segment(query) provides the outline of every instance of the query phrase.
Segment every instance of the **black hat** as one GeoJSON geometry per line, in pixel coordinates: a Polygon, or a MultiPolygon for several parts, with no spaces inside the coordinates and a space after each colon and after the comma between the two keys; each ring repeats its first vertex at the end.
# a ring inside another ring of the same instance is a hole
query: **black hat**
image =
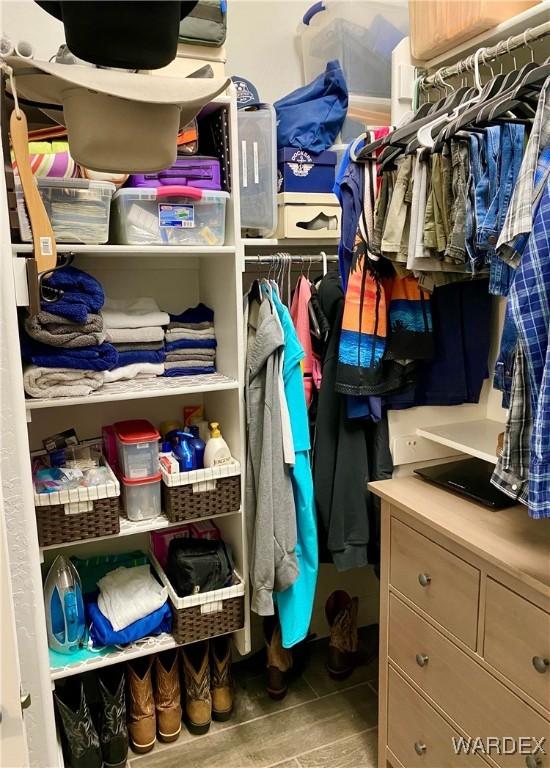
{"type": "Polygon", "coordinates": [[[182,2],[171,0],[138,1],[132,0],[102,0],[94,2],[83,0],[77,2],[66,0],[55,2],[36,0],[41,7],[64,24],[66,41],[69,49],[75,56],[98,66],[131,69],[157,69],[168,65],[176,56],[180,21],[186,17],[197,4],[197,0],[182,2]]]}

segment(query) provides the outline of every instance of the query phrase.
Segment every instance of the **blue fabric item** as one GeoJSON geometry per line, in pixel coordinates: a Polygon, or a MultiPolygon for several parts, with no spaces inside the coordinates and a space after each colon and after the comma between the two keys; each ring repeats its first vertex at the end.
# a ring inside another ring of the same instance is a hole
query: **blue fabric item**
{"type": "Polygon", "coordinates": [[[99,281],[87,273],[72,266],[68,266],[55,271],[43,281],[43,285],[63,291],[64,295],[55,302],[46,302],[42,301],[41,306],[42,310],[61,316],[81,324],[85,323],[89,314],[97,314],[103,306],[105,300],[105,296],[102,286],[99,281]]]}
{"type": "Polygon", "coordinates": [[[358,396],[348,395],[346,398],[346,414],[348,419],[367,419],[376,422],[380,421],[382,417],[382,398],[378,396],[358,396]]]}
{"type": "Polygon", "coordinates": [[[185,349],[197,349],[201,348],[206,349],[215,349],[217,346],[217,340],[214,338],[208,338],[204,339],[182,339],[165,343],[166,352],[185,349]]]}
{"type": "Polygon", "coordinates": [[[470,152],[469,175],[467,186],[465,226],[465,244],[469,262],[470,271],[475,274],[485,266],[482,252],[477,248],[477,224],[476,201],[476,192],[482,176],[482,156],[484,144],[484,138],[479,134],[475,133],[470,136],[470,152]]]}
{"type": "Polygon", "coordinates": [[[165,350],[142,350],[118,352],[118,362],[117,367],[120,367],[137,363],[151,363],[155,364],[165,362],[166,358],[166,354],[165,350]]]}
{"type": "MultiPolygon", "coordinates": [[[[492,239],[497,241],[503,226],[514,189],[519,175],[523,157],[525,134],[525,126],[520,124],[506,124],[502,126],[501,138],[499,187],[498,192],[498,210],[495,235],[492,239]]],[[[489,292],[494,295],[507,296],[514,276],[514,269],[499,258],[493,246],[491,253],[489,292]]]]}
{"type": "MultiPolygon", "coordinates": [[[[342,209],[341,226],[341,235],[338,250],[340,271],[344,293],[346,292],[349,273],[351,266],[356,233],[363,203],[364,173],[364,166],[360,163],[351,162],[350,153],[351,145],[349,145],[343,157],[339,166],[333,191],[338,198],[342,209]]],[[[357,147],[358,152],[364,145],[364,141],[357,147]]]]}
{"type": "Polygon", "coordinates": [[[95,601],[91,601],[86,604],[87,619],[90,625],[90,635],[94,647],[102,647],[112,645],[126,645],[142,638],[170,632],[172,628],[172,614],[168,602],[155,611],[133,623],[124,629],[119,631],[113,630],[111,623],[102,613],[95,601]]]}
{"type": "Polygon", "coordinates": [[[202,303],[200,303],[194,307],[189,308],[180,314],[170,314],[170,318],[171,322],[193,323],[212,322],[214,321],[214,311],[202,303]]]}
{"type": "Polygon", "coordinates": [[[165,371],[164,376],[171,377],[211,374],[216,372],[216,368],[213,366],[207,366],[199,368],[175,368],[165,371]]]}
{"type": "Polygon", "coordinates": [[[493,387],[502,392],[502,407],[507,409],[510,405],[510,400],[515,352],[518,336],[516,327],[514,321],[510,303],[508,302],[506,307],[505,318],[501,338],[499,354],[495,366],[495,370],[493,383],[493,387]]]}
{"type": "Polygon", "coordinates": [[[533,220],[533,228],[510,290],[509,299],[520,342],[526,358],[533,423],[530,445],[530,457],[528,479],[528,511],[530,516],[538,519],[550,517],[550,293],[550,177],[544,177],[543,189],[533,220]]]}
{"type": "Polygon", "coordinates": [[[432,317],[434,332],[434,360],[416,362],[416,385],[403,392],[386,396],[382,401],[388,408],[401,409],[418,406],[453,405],[478,402],[484,380],[488,375],[487,363],[490,343],[491,300],[487,290],[487,280],[479,279],[467,282],[459,282],[436,288],[432,298],[432,317]]]}
{"type": "Polygon", "coordinates": [[[277,119],[277,143],[279,148],[295,147],[313,152],[322,152],[332,146],[345,120],[348,104],[348,91],[343,71],[338,61],[329,61],[325,71],[309,84],[294,91],[274,103],[277,119]]]}
{"type": "Polygon", "coordinates": [[[297,536],[296,554],[299,571],[298,577],[287,590],[273,594],[278,607],[283,647],[289,648],[306,638],[309,629],[315,596],[318,568],[318,544],[315,501],[309,452],[310,438],[307,410],[301,365],[304,354],[288,311],[273,289],[272,300],[283,328],[284,342],[284,354],[283,375],[285,394],[288,407],[295,454],[295,463],[291,470],[291,477],[296,510],[297,536]]]}
{"type": "Polygon", "coordinates": [[[485,137],[481,156],[482,162],[482,174],[476,189],[476,217],[477,221],[476,236],[476,244],[479,250],[490,251],[496,242],[492,243],[490,239],[495,237],[498,211],[498,192],[500,148],[501,128],[497,126],[484,129],[485,137]]]}
{"type": "Polygon", "coordinates": [[[93,371],[104,371],[116,367],[119,363],[119,354],[113,345],[106,343],[94,346],[66,349],[43,344],[32,339],[25,334],[21,334],[21,347],[23,359],[36,365],[49,368],[64,368],[93,371]]]}

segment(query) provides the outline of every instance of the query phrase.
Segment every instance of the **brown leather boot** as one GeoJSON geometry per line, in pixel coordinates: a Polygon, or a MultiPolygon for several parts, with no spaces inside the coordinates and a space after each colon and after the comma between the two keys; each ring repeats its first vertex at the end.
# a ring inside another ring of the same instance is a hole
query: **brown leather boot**
{"type": "Polygon", "coordinates": [[[231,672],[231,637],[227,635],[210,640],[210,647],[211,663],[210,667],[211,681],[212,718],[218,721],[225,721],[229,719],[233,710],[233,686],[231,672]]]}
{"type": "Polygon", "coordinates": [[[264,628],[267,656],[267,691],[269,696],[275,700],[281,700],[286,696],[288,688],[288,683],[287,679],[289,670],[292,668],[293,660],[291,649],[282,648],[282,641],[280,624],[277,619],[270,617],[264,621],[264,628]]]}
{"type": "Polygon", "coordinates": [[[139,754],[147,753],[153,749],[156,739],[156,725],[155,706],[153,697],[152,674],[153,656],[148,656],[128,662],[126,666],[126,675],[128,699],[128,727],[130,742],[133,751],[139,754]]]}
{"type": "Polygon", "coordinates": [[[345,591],[336,590],[329,597],[325,606],[326,617],[330,627],[330,637],[328,649],[327,667],[330,677],[337,680],[343,680],[353,672],[357,662],[358,639],[357,624],[358,598],[351,598],[345,591]]]}
{"type": "Polygon", "coordinates": [[[157,655],[155,665],[156,684],[155,689],[155,700],[158,740],[164,742],[171,742],[176,740],[180,734],[182,715],[178,661],[179,657],[178,649],[173,649],[157,655]]]}
{"type": "Polygon", "coordinates": [[[206,733],[209,729],[211,723],[212,705],[210,688],[209,641],[202,641],[184,647],[182,651],[183,667],[185,682],[186,705],[185,709],[187,726],[192,734],[199,735],[206,733]]]}

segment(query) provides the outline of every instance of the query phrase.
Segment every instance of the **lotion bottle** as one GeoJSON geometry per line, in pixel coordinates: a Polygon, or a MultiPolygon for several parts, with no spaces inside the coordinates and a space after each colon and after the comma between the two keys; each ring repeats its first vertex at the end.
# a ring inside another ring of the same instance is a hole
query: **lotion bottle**
{"type": "Polygon", "coordinates": [[[211,422],[210,427],[210,437],[206,443],[204,458],[204,467],[207,468],[230,464],[233,460],[228,446],[226,442],[223,438],[217,422],[211,422]]]}

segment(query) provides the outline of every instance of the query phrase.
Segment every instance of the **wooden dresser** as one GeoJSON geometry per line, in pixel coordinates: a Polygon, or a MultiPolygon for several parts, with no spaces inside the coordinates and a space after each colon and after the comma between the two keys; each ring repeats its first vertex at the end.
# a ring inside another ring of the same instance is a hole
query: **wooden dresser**
{"type": "Polygon", "coordinates": [[[371,483],[369,488],[382,498],[382,560],[381,583],[379,712],[379,768],[452,768],[494,766],[505,768],[550,768],[550,520],[532,521],[523,506],[494,512],[428,484],[418,478],[411,477],[371,483]],[[455,754],[452,738],[470,737],[473,752],[455,754]],[[544,738],[543,751],[534,746],[544,738]]]}

